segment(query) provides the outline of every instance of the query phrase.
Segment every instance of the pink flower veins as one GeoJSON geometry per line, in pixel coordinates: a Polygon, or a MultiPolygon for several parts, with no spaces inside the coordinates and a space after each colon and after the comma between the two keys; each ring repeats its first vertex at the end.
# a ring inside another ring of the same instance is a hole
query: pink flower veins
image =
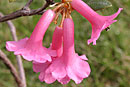
{"type": "Polygon", "coordinates": [[[99,37],[102,30],[103,30],[113,23],[117,21],[118,20],[113,20],[116,18],[123,8],[119,8],[119,10],[117,11],[118,12],[110,16],[102,16],[97,13],[92,9],[85,3],[81,0],[72,0],[71,4],[73,8],[86,18],[91,24],[92,26],[92,32],[91,39],[88,40],[88,44],[90,44],[92,41],[94,46],[95,44],[96,46],[96,41],[99,37]]]}
{"type": "Polygon", "coordinates": [[[29,60],[27,61],[31,61],[33,60],[37,62],[43,63],[47,61],[52,61],[51,56],[56,56],[56,51],[48,49],[42,46],[42,41],[45,33],[48,27],[52,21],[55,16],[55,13],[51,10],[47,10],[42,16],[38,22],[31,36],[29,37],[31,38],[25,38],[18,41],[10,41],[6,42],[6,47],[8,51],[14,51],[14,54],[17,55],[22,55],[24,59],[29,60]]]}

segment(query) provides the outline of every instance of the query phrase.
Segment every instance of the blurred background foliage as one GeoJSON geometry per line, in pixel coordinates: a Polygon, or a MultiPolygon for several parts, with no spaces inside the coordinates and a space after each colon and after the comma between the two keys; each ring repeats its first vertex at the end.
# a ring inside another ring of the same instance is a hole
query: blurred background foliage
{"type": "MultiPolygon", "coordinates": [[[[56,81],[56,82],[52,84],[48,84],[39,81],[38,76],[39,75],[32,71],[32,63],[27,61],[23,60],[23,63],[25,70],[27,80],[27,86],[30,87],[130,87],[130,34],[130,4],[130,0],[109,0],[112,4],[113,6],[109,8],[103,9],[97,12],[102,15],[110,15],[114,13],[118,10],[119,7],[123,7],[124,9],[116,19],[118,20],[118,21],[110,26],[111,29],[107,32],[106,30],[102,32],[100,37],[97,41],[97,45],[93,46],[92,44],[88,45],[87,45],[86,41],[90,38],[91,34],[91,26],[89,22],[77,12],[75,11],[72,12],[72,16],[74,21],[75,27],[75,46],[76,52],[80,54],[78,55],[84,54],[88,57],[88,61],[90,65],[91,69],[91,75],[87,78],[83,80],[81,84],[76,85],[73,81],[70,81],[70,83],[66,85],[62,85],[56,81]]],[[[16,27],[17,31],[17,35],[19,39],[30,36],[36,24],[40,17],[41,16],[32,16],[28,17],[23,17],[16,19],[12,21],[16,27]]],[[[13,53],[6,50],[5,45],[6,41],[12,40],[11,34],[8,27],[6,23],[0,23],[0,49],[2,49],[7,55],[16,67],[17,67],[17,65],[15,57],[13,53]]],[[[16,84],[10,72],[3,63],[4,62],[0,61],[0,87],[16,87],[16,84]]],[[[17,10],[21,8],[26,4],[27,0],[16,0],[16,1],[11,3],[10,4],[8,0],[0,0],[0,12],[5,13],[3,14],[8,14],[17,10]]],[[[55,27],[54,23],[52,23],[47,31],[45,36],[44,39],[44,46],[49,47],[55,27]]],[[[35,9],[41,7],[44,2],[44,0],[33,0],[35,1],[31,4],[31,8],[35,9]]]]}

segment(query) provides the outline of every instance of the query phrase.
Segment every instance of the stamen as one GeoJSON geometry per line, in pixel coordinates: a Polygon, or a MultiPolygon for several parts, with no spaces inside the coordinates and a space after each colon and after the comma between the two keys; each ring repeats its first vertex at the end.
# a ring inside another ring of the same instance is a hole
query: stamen
{"type": "Polygon", "coordinates": [[[70,18],[70,13],[68,8],[66,11],[66,18],[70,18]]]}
{"type": "Polygon", "coordinates": [[[73,9],[69,2],[66,4],[68,4],[68,8],[70,15],[71,13],[73,10],[73,9]]]}
{"type": "Polygon", "coordinates": [[[59,26],[60,27],[62,28],[64,19],[65,19],[65,10],[64,8],[62,18],[61,22],[59,26]]]}
{"type": "Polygon", "coordinates": [[[71,20],[72,18],[72,16],[70,14],[68,15],[71,20]]]}
{"type": "Polygon", "coordinates": [[[63,24],[63,22],[65,18],[71,18],[72,19],[71,15],[70,15],[73,10],[73,9],[70,3],[72,0],[62,0],[62,2],[61,3],[57,3],[55,6],[57,7],[52,10],[56,13],[56,16],[55,17],[54,20],[53,20],[55,24],[57,24],[57,21],[60,14],[62,14],[62,20],[61,20],[59,27],[62,27],[63,24]],[[57,5],[57,6],[56,6],[57,5]]]}
{"type": "Polygon", "coordinates": [[[55,3],[49,6],[49,7],[53,7],[58,5],[62,3],[60,2],[56,3],[55,3]]]}
{"type": "Polygon", "coordinates": [[[64,3],[59,4],[55,9],[54,7],[53,11],[56,12],[59,8],[64,6],[64,3]]]}
{"type": "Polygon", "coordinates": [[[54,21],[55,24],[57,24],[57,21],[60,14],[62,12],[64,8],[63,7],[58,9],[60,10],[57,12],[55,17],[53,21],[54,21]]]}

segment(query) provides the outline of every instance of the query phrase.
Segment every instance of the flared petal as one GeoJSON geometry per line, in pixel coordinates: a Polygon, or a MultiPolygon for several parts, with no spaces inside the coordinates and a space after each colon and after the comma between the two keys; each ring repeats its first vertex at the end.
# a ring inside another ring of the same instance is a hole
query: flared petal
{"type": "Polygon", "coordinates": [[[18,41],[7,41],[6,44],[6,49],[9,51],[15,51],[20,49],[23,48],[26,43],[28,39],[27,37],[18,41]]]}
{"type": "Polygon", "coordinates": [[[58,79],[58,83],[59,82],[62,84],[67,84],[70,80],[71,79],[67,76],[61,79],[58,79]]]}
{"type": "Polygon", "coordinates": [[[63,23],[63,52],[62,56],[58,57],[57,57],[54,59],[46,70],[46,73],[51,73],[52,77],[59,81],[62,84],[67,84],[70,80],[70,79],[74,80],[76,84],[78,84],[85,78],[89,76],[91,70],[90,69],[89,64],[84,60],[88,60],[87,59],[85,55],[80,56],[79,57],[77,53],[75,53],[74,46],[74,24],[72,19],[66,18],[63,23]]]}
{"type": "Polygon", "coordinates": [[[84,79],[82,78],[77,75],[76,74],[72,68],[71,67],[67,67],[67,69],[68,77],[75,81],[76,84],[78,84],[84,79]]]}
{"type": "Polygon", "coordinates": [[[55,16],[55,13],[51,10],[47,10],[42,16],[38,22],[36,26],[29,39],[27,38],[21,40],[14,42],[16,41],[10,41],[6,43],[6,48],[10,51],[14,51],[14,54],[17,55],[22,55],[24,59],[28,60],[29,61],[35,61],[41,63],[43,63],[47,61],[52,61],[51,56],[56,57],[57,55],[55,50],[51,50],[46,48],[42,46],[42,41],[45,33],[48,27],[52,21],[55,16]]]}
{"type": "Polygon", "coordinates": [[[66,76],[66,72],[64,62],[61,58],[59,59],[55,59],[52,63],[50,67],[49,65],[49,67],[46,71],[46,73],[52,73],[52,75],[55,79],[64,78],[66,76]]]}
{"type": "Polygon", "coordinates": [[[63,70],[65,69],[61,70],[60,71],[58,67],[61,62],[54,62],[57,64],[55,65],[54,63],[54,67],[52,64],[53,67],[49,67],[53,61],[54,60],[57,58],[55,57],[59,57],[62,55],[62,51],[63,49],[62,48],[63,34],[62,28],[61,28],[57,26],[55,29],[54,33],[53,34],[52,43],[49,49],[50,50],[56,50],[57,55],[58,56],[54,57],[52,57],[52,61],[50,62],[41,63],[37,62],[33,62],[33,68],[34,72],[40,72],[39,78],[41,82],[42,81],[43,82],[44,81],[49,84],[54,82],[56,79],[56,78],[60,78],[63,77],[64,72],[63,70]],[[53,70],[53,74],[52,72],[53,70]],[[61,72],[62,70],[63,72],[61,72]],[[59,73],[60,72],[62,73],[59,73]]]}
{"type": "Polygon", "coordinates": [[[44,72],[40,72],[39,79],[42,83],[43,82],[45,78],[45,72],[43,71],[44,72]]]}
{"type": "Polygon", "coordinates": [[[46,69],[50,64],[50,62],[42,63],[40,63],[33,61],[33,71],[36,72],[41,72],[46,70],[46,69]]]}
{"type": "Polygon", "coordinates": [[[48,49],[41,46],[41,47],[33,45],[35,48],[33,48],[37,50],[32,50],[30,47],[30,49],[25,47],[25,48],[18,50],[13,53],[16,55],[22,55],[24,59],[29,60],[27,61],[32,61],[33,60],[40,63],[43,63],[47,61],[52,61],[51,56],[56,56],[56,55],[56,51],[51,50],[52,52],[51,53],[55,54],[55,55],[53,55],[49,54],[48,49]]]}
{"type": "Polygon", "coordinates": [[[119,8],[119,10],[114,14],[110,16],[102,16],[95,12],[94,10],[81,0],[72,0],[71,4],[73,8],[86,18],[91,24],[92,26],[92,32],[91,39],[88,40],[88,44],[92,43],[93,41],[93,45],[96,45],[96,41],[99,37],[102,31],[103,30],[110,26],[111,24],[117,21],[118,20],[114,20],[119,14],[123,8],[119,8]]]}
{"type": "Polygon", "coordinates": [[[46,73],[44,80],[45,82],[49,84],[53,83],[56,79],[53,77],[51,73],[47,74],[46,73]]]}
{"type": "Polygon", "coordinates": [[[75,61],[71,66],[67,67],[68,76],[75,81],[75,83],[79,84],[83,79],[84,78],[88,77],[91,71],[88,63],[80,58],[81,57],[77,55],[73,56],[75,57],[75,61]]]}
{"type": "Polygon", "coordinates": [[[123,9],[124,8],[119,8],[117,12],[114,14],[110,16],[106,16],[105,15],[106,19],[112,20],[116,18],[123,9]]]}

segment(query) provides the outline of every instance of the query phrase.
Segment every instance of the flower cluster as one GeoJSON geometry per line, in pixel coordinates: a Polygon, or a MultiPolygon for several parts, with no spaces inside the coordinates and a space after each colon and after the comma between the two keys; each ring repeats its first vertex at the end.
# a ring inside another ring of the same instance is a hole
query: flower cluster
{"type": "Polygon", "coordinates": [[[33,61],[33,69],[36,73],[40,72],[39,78],[42,82],[44,81],[49,84],[52,83],[57,80],[58,81],[63,84],[67,84],[70,80],[70,79],[74,80],[76,84],[79,84],[84,78],[88,77],[91,71],[88,62],[86,62],[87,59],[85,55],[83,55],[79,56],[76,52],[75,54],[74,41],[74,24],[71,15],[71,11],[75,10],[85,17],[91,24],[92,26],[92,32],[91,39],[88,40],[88,44],[92,43],[93,41],[93,45],[96,45],[96,41],[99,37],[101,32],[102,31],[107,28],[111,24],[117,21],[113,19],[116,18],[122,9],[123,8],[119,8],[118,12],[110,16],[102,16],[97,13],[81,0],[62,0],[62,2],[56,4],[56,8],[47,10],[42,16],[38,22],[30,38],[25,38],[18,41],[7,41],[6,43],[6,47],[8,51],[14,51],[15,56],[16,55],[22,55],[24,59],[29,61],[33,61]],[[52,42],[49,48],[43,47],[43,40],[42,42],[45,33],[49,26],[53,20],[56,25],[59,14],[63,15],[62,16],[62,19],[60,25],[56,27],[54,32],[53,35],[52,42]]]}

